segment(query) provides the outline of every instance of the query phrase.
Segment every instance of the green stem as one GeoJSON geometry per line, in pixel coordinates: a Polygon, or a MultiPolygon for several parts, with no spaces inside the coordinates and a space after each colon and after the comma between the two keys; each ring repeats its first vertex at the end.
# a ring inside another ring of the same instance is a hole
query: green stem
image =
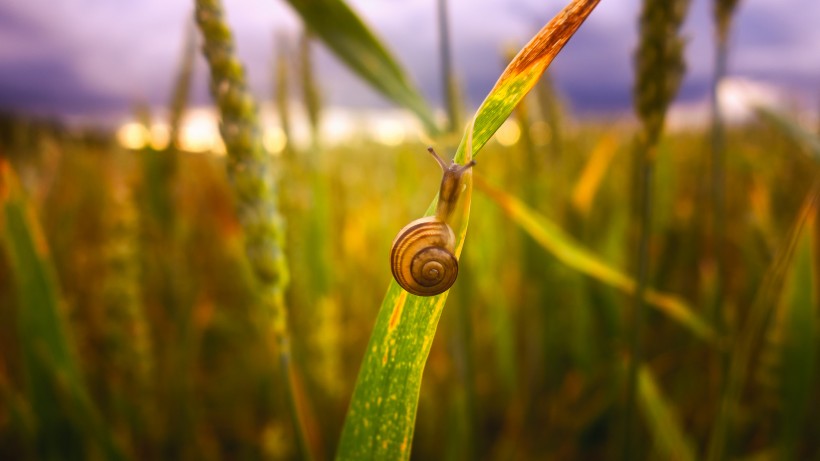
{"type": "MultiPolygon", "coordinates": [[[[725,212],[726,208],[725,187],[725,134],[724,121],[719,98],[719,87],[726,73],[727,55],[728,51],[726,29],[718,29],[715,45],[715,55],[714,74],[711,91],[711,115],[712,119],[711,134],[711,181],[710,186],[712,210],[712,222],[711,254],[715,267],[714,292],[711,307],[710,317],[717,332],[722,335],[726,333],[725,314],[723,307],[726,281],[725,261],[722,250],[725,242],[725,212]]],[[[727,433],[726,428],[731,417],[731,403],[734,384],[730,375],[736,361],[730,360],[730,355],[723,351],[719,359],[719,365],[723,378],[720,383],[722,400],[716,416],[715,429],[708,451],[709,460],[723,460],[727,433]]]]}
{"type": "Polygon", "coordinates": [[[288,337],[279,335],[277,339],[279,354],[280,365],[283,372],[283,381],[288,399],[288,405],[290,410],[297,441],[297,447],[300,459],[309,460],[315,459],[308,441],[307,436],[306,424],[300,411],[300,407],[296,397],[295,380],[295,373],[291,359],[290,346],[288,337]]]}
{"type": "Polygon", "coordinates": [[[629,338],[629,361],[626,390],[625,422],[624,427],[624,445],[623,460],[629,460],[636,459],[638,431],[636,397],[638,369],[643,360],[641,342],[645,313],[645,304],[644,295],[647,285],[649,262],[649,242],[651,233],[652,209],[652,183],[654,172],[654,144],[640,143],[640,181],[638,195],[639,216],[638,231],[636,288],[633,299],[631,334],[629,338]]]}
{"type": "Polygon", "coordinates": [[[453,132],[461,124],[455,81],[452,66],[452,54],[449,27],[448,4],[447,0],[437,0],[438,16],[439,40],[442,79],[442,87],[444,91],[445,104],[448,116],[447,125],[445,128],[447,132],[453,132]]]}
{"type": "Polygon", "coordinates": [[[712,317],[713,323],[719,333],[725,332],[724,317],[722,309],[725,287],[725,264],[721,249],[724,247],[725,233],[725,212],[726,208],[725,187],[725,133],[723,116],[721,111],[719,97],[719,86],[726,72],[727,52],[727,42],[725,36],[719,36],[716,42],[715,65],[715,72],[711,92],[711,110],[712,114],[711,141],[712,163],[711,191],[713,211],[712,230],[713,236],[712,241],[714,262],[716,266],[715,290],[712,317]]]}
{"type": "Polygon", "coordinates": [[[562,135],[564,132],[562,124],[563,117],[561,103],[558,93],[555,88],[552,76],[548,70],[544,76],[535,87],[535,92],[541,117],[548,124],[549,130],[549,148],[547,157],[550,162],[556,161],[561,158],[563,143],[562,135]]]}

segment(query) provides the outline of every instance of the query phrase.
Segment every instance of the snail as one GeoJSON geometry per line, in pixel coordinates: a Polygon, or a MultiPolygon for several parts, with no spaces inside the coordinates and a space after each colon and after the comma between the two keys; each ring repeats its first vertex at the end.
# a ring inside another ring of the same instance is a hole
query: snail
{"type": "Polygon", "coordinates": [[[427,148],[442,168],[443,174],[435,216],[424,217],[411,222],[398,233],[391,246],[390,263],[393,276],[399,285],[408,292],[420,296],[432,296],[442,293],[451,287],[455,281],[458,273],[458,262],[455,254],[455,234],[447,221],[454,209],[461,191],[461,176],[475,164],[475,160],[463,165],[455,163],[448,165],[436,153],[432,148],[427,148]]]}

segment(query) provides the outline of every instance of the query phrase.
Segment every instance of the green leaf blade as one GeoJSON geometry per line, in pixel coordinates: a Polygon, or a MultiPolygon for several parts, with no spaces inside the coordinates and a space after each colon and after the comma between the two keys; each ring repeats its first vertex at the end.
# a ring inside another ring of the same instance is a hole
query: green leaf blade
{"type": "MultiPolygon", "coordinates": [[[[782,365],[779,375],[781,382],[780,391],[782,431],[781,436],[782,456],[786,459],[795,459],[801,429],[805,425],[807,413],[806,409],[811,405],[812,391],[814,390],[817,341],[816,320],[818,313],[818,296],[817,289],[814,285],[815,275],[812,261],[813,249],[812,234],[818,221],[810,214],[808,224],[799,238],[794,259],[784,292],[784,325],[781,358],[782,365]]],[[[817,214],[815,209],[813,215],[817,214]]]]}
{"type": "Polygon", "coordinates": [[[646,419],[647,425],[655,440],[655,446],[663,459],[671,459],[683,461],[692,461],[696,459],[692,445],[687,439],[678,419],[671,405],[663,395],[650,368],[645,364],[640,367],[638,379],[640,405],[646,419]]]}
{"type": "MultiPolygon", "coordinates": [[[[430,297],[421,297],[409,294],[392,279],[382,304],[365,355],[345,422],[337,454],[338,460],[395,459],[409,459],[422,376],[424,368],[449,291],[430,297]]],[[[464,187],[454,213],[459,216],[453,221],[460,224],[454,230],[456,237],[455,257],[460,257],[467,228],[472,192],[472,172],[467,172],[461,177],[464,187]]],[[[432,213],[435,203],[428,210],[428,215],[432,213]]]]}
{"type": "MultiPolygon", "coordinates": [[[[576,242],[559,227],[511,195],[490,185],[479,176],[475,181],[478,188],[501,208],[506,215],[515,222],[544,248],[569,267],[629,294],[634,293],[636,286],[634,279],[602,261],[593,253],[576,242]]],[[[717,339],[714,329],[702,319],[679,297],[648,288],[645,293],[646,301],[686,327],[694,334],[703,339],[712,342],[717,339]]]]}
{"type": "Polygon", "coordinates": [[[719,410],[713,426],[709,445],[708,460],[718,460],[725,459],[727,450],[737,433],[738,415],[744,390],[747,385],[749,371],[756,349],[767,330],[771,328],[775,311],[783,293],[788,270],[794,263],[795,252],[808,221],[816,212],[820,196],[820,182],[816,181],[805,196],[803,205],[795,217],[786,241],[779,249],[767,269],[747,315],[747,319],[737,334],[737,338],[734,342],[729,361],[725,385],[722,393],[719,410]]]}
{"type": "Polygon", "coordinates": [[[446,293],[433,298],[421,298],[408,294],[393,281],[386,296],[369,345],[344,428],[337,459],[408,459],[414,429],[416,408],[423,369],[446,297],[446,293]]]}
{"type": "Polygon", "coordinates": [[[401,67],[381,42],[347,4],[341,0],[287,0],[301,17],[308,28],[341,60],[351,69],[385,97],[416,114],[429,134],[436,135],[439,130],[429,106],[401,67]]]}
{"type": "MultiPolygon", "coordinates": [[[[432,297],[419,297],[408,294],[392,281],[385,296],[370,340],[344,425],[337,456],[341,460],[386,459],[409,459],[422,374],[448,292],[432,297]]],[[[508,117],[514,108],[532,87],[554,57],[597,4],[599,0],[575,0],[553,19],[518,55],[504,72],[465,132],[454,159],[455,163],[464,164],[474,156],[508,117]]],[[[462,176],[463,190],[450,223],[456,236],[455,257],[460,256],[468,224],[472,189],[472,170],[462,176]]],[[[436,203],[435,198],[425,215],[432,216],[436,203]]]]}

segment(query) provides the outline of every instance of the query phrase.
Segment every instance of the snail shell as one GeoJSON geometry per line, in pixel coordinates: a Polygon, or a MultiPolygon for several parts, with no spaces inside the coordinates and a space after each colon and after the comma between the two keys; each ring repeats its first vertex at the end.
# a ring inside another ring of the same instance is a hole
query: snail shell
{"type": "Polygon", "coordinates": [[[391,249],[391,269],[394,277],[401,287],[417,296],[431,296],[442,293],[451,287],[457,278],[458,270],[458,262],[454,254],[455,236],[449,225],[435,217],[427,217],[413,221],[402,229],[394,240],[391,249]]]}
{"type": "Polygon", "coordinates": [[[442,293],[451,287],[457,278],[458,270],[458,262],[454,253],[455,243],[455,235],[447,221],[454,209],[462,188],[461,176],[476,163],[472,161],[464,165],[444,162],[430,147],[430,152],[442,168],[443,176],[440,187],[438,203],[435,216],[426,217],[413,221],[402,229],[394,240],[391,249],[390,262],[393,275],[398,284],[407,291],[417,296],[432,296],[442,293]]]}

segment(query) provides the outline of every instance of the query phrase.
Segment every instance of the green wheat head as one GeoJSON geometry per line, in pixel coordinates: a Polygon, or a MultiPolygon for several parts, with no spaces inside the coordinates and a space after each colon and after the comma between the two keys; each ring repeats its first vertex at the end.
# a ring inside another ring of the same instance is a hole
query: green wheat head
{"type": "Polygon", "coordinates": [[[640,38],[636,58],[636,67],[637,73],[634,94],[637,112],[644,125],[645,140],[650,144],[655,144],[663,125],[667,108],[677,93],[685,68],[683,52],[684,48],[684,41],[678,33],[688,7],[689,0],[651,0],[643,2],[640,20],[640,38]]]}
{"type": "Polygon", "coordinates": [[[102,247],[105,267],[107,271],[101,285],[104,309],[104,326],[102,330],[107,350],[116,372],[122,374],[122,381],[140,396],[150,387],[154,365],[149,327],[140,303],[139,268],[137,255],[139,251],[139,214],[134,204],[132,194],[125,185],[119,184],[112,193],[111,206],[106,225],[108,238],[102,247]]]}
{"type": "Polygon", "coordinates": [[[269,157],[263,148],[260,125],[254,100],[246,85],[244,69],[236,56],[231,32],[224,18],[219,0],[196,0],[196,19],[204,39],[203,51],[212,71],[210,88],[221,115],[220,130],[228,155],[228,169],[237,203],[238,216],[245,233],[246,252],[255,273],[262,286],[265,302],[269,303],[280,329],[285,327],[283,294],[288,284],[289,276],[283,249],[284,224],[277,208],[278,193],[274,176],[271,171],[269,157]]]}

